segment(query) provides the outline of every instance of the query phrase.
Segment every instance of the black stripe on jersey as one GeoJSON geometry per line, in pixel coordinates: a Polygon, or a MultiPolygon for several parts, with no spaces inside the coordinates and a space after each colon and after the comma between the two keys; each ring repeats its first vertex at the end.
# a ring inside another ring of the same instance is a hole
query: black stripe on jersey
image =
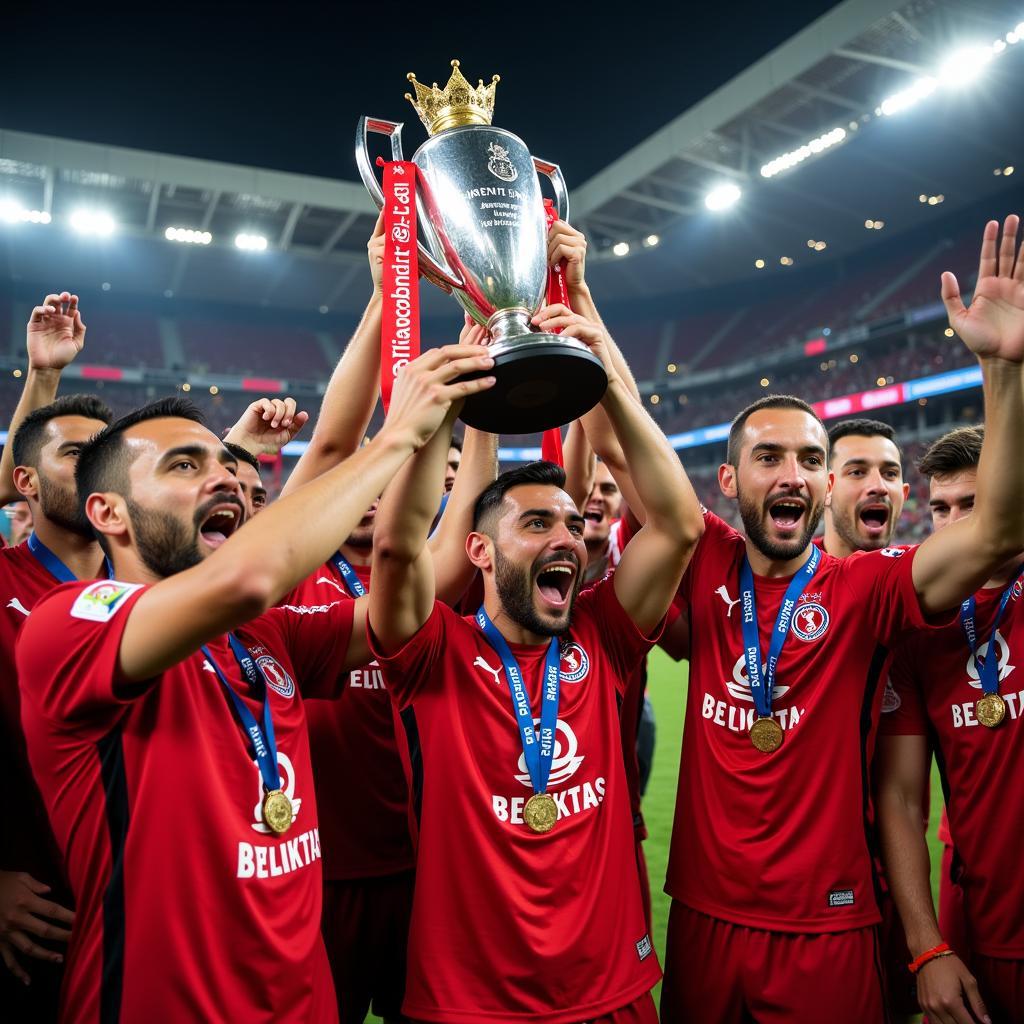
{"type": "Polygon", "coordinates": [[[417,825],[421,823],[422,796],[424,778],[422,749],[414,709],[411,705],[400,712],[400,717],[405,729],[411,768],[411,791],[413,811],[417,825]]]}
{"type": "Polygon", "coordinates": [[[860,718],[860,739],[863,828],[871,870],[871,875],[877,906],[881,908],[884,896],[875,866],[880,860],[881,854],[879,838],[871,813],[872,807],[872,776],[869,758],[869,740],[872,728],[872,715],[877,702],[880,686],[884,684],[881,675],[889,654],[889,649],[878,644],[873,653],[865,682],[860,718]]]}
{"type": "MultiPolygon", "coordinates": [[[[948,817],[950,794],[947,764],[940,743],[937,731],[929,718],[927,729],[927,737],[930,749],[934,756],[940,780],[944,803],[948,817]]],[[[958,849],[954,843],[949,875],[949,880],[956,885],[961,885],[963,870],[963,862],[960,857],[958,849]]]]}
{"type": "Polygon", "coordinates": [[[881,950],[880,935],[880,926],[872,926],[873,964],[880,992],[883,1011],[883,1019],[882,1024],[891,1024],[893,1019],[890,1010],[891,993],[888,988],[881,950]]]}
{"type": "Polygon", "coordinates": [[[120,1020],[123,989],[125,937],[124,859],[129,819],[128,793],[120,724],[97,744],[105,793],[105,809],[111,853],[111,874],[103,898],[103,962],[100,999],[100,1024],[116,1024],[120,1020]]]}

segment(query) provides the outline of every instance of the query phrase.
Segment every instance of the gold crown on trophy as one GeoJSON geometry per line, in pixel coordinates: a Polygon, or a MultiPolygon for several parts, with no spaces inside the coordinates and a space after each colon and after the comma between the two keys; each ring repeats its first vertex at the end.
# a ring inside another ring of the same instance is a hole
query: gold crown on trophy
{"type": "Polygon", "coordinates": [[[435,81],[429,89],[417,81],[414,73],[408,73],[407,78],[413,85],[416,91],[415,97],[408,93],[404,95],[413,105],[429,134],[433,136],[449,128],[471,125],[490,125],[493,113],[495,89],[500,79],[498,75],[494,75],[491,82],[486,86],[481,78],[477,87],[473,88],[460,71],[460,60],[451,60],[452,74],[443,91],[435,81]]]}

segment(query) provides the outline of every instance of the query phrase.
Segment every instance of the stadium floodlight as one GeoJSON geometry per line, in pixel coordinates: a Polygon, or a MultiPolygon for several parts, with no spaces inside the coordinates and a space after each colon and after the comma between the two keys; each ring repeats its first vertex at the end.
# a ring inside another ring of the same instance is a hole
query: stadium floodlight
{"type": "Polygon", "coordinates": [[[81,234],[99,237],[106,237],[112,234],[116,228],[116,222],[109,212],[99,209],[80,208],[72,213],[69,220],[71,227],[81,234]]]}
{"type": "Polygon", "coordinates": [[[209,245],[212,241],[212,234],[206,231],[176,227],[168,227],[164,233],[167,240],[190,244],[209,245]]]}
{"type": "Polygon", "coordinates": [[[848,134],[846,128],[836,127],[810,141],[804,145],[780,156],[762,166],[760,172],[763,177],[770,178],[783,171],[791,168],[811,157],[827,150],[844,141],[848,134]]]}
{"type": "Polygon", "coordinates": [[[266,237],[255,234],[241,233],[235,236],[235,245],[240,249],[247,251],[263,251],[267,249],[268,241],[266,237]]]}
{"type": "Polygon", "coordinates": [[[25,208],[12,199],[0,200],[0,221],[10,224],[22,223],[49,224],[51,220],[51,216],[48,212],[25,208]]]}
{"type": "Polygon", "coordinates": [[[970,46],[956,51],[945,59],[939,69],[939,76],[944,86],[958,88],[972,83],[982,72],[995,55],[994,47],[970,46]]]}
{"type": "Polygon", "coordinates": [[[615,244],[612,251],[617,256],[621,257],[627,255],[630,250],[629,242],[622,241],[615,244]]]}
{"type": "Polygon", "coordinates": [[[917,80],[910,86],[884,99],[878,109],[879,113],[885,116],[890,116],[899,113],[912,107],[933,93],[938,84],[936,80],[928,75],[917,80]]]}
{"type": "Polygon", "coordinates": [[[704,199],[705,205],[710,211],[719,212],[734,206],[742,196],[742,190],[734,183],[729,182],[720,185],[708,192],[704,199]]]}
{"type": "Polygon", "coordinates": [[[649,234],[644,240],[644,245],[649,248],[657,246],[661,240],[657,234],[649,234]]]}

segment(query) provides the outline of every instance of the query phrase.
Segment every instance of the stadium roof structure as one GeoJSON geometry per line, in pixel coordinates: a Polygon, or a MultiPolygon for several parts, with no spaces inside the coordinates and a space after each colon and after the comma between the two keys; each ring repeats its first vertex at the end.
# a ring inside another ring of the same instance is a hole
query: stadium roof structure
{"type": "MultiPolygon", "coordinates": [[[[571,192],[572,218],[591,238],[591,283],[602,299],[625,301],[697,292],[712,285],[755,278],[759,259],[765,272],[825,263],[867,248],[882,228],[891,233],[918,228],[940,214],[1005,189],[1015,153],[1021,163],[1018,98],[1024,94],[1024,30],[1015,33],[1022,10],[1003,2],[950,0],[846,0],[571,192]],[[714,212],[705,203],[712,192],[724,206],[739,191],[743,196],[731,209],[714,212]],[[984,66],[978,82],[954,88],[984,66]]],[[[376,212],[360,184],[0,130],[0,250],[10,282],[76,281],[83,288],[151,297],[347,316],[361,308],[366,294],[365,246],[376,212]],[[108,210],[117,228],[111,238],[55,233],[77,216],[79,226],[104,231],[113,225],[83,211],[108,210]]],[[[453,309],[435,289],[425,289],[428,316],[453,309]]],[[[670,87],[672,69],[650,69],[653,88],[670,87]]],[[[560,160],[571,179],[571,154],[542,154],[560,160]]],[[[617,112],[594,112],[607,127],[617,112]]]]}

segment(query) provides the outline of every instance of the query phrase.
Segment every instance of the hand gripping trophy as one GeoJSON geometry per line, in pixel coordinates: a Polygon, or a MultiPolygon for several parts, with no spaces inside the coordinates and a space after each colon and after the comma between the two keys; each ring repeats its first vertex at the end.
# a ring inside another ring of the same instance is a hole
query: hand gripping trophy
{"type": "MultiPolygon", "coordinates": [[[[418,243],[422,275],[454,295],[465,310],[489,331],[497,386],[467,401],[461,417],[468,424],[491,432],[530,433],[565,424],[591,409],[602,397],[608,381],[602,364],[582,342],[532,330],[530,320],[544,300],[547,281],[546,223],[538,171],[552,180],[559,219],[568,218],[568,197],[559,166],[531,157],[524,143],[510,132],[491,126],[497,74],[488,85],[471,86],[453,59],[451,77],[444,89],[423,86],[410,74],[416,96],[406,94],[431,136],[411,158],[417,169],[416,207],[424,241],[418,243]]],[[[401,124],[362,116],[357,127],[356,156],[362,181],[380,209],[385,198],[367,150],[370,131],[391,137],[392,160],[402,161],[401,124]]]]}

